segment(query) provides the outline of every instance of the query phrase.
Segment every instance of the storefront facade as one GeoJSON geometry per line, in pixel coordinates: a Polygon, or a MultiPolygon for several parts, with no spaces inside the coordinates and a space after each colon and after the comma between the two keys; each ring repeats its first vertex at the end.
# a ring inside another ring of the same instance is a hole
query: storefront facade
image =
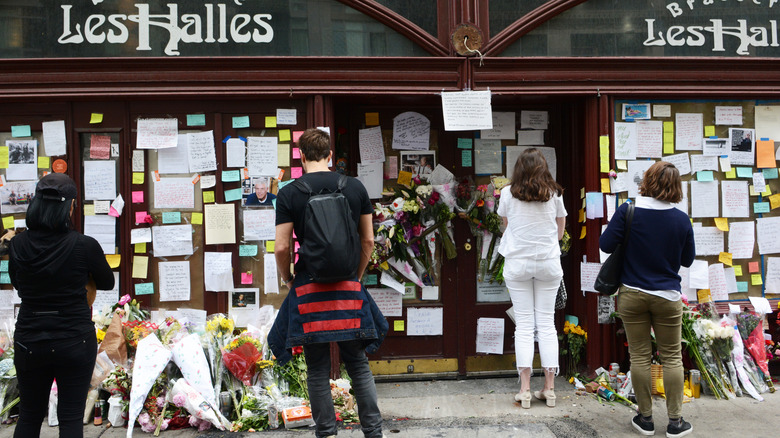
{"type": "MultiPolygon", "coordinates": [[[[581,1],[416,1],[368,0],[173,2],[162,4],[109,0],[67,4],[46,0],[19,2],[0,0],[0,132],[1,140],[38,139],[38,178],[59,159],[86,193],[111,180],[127,204],[114,225],[114,252],[121,255],[118,293],[131,293],[153,309],[191,309],[229,313],[232,307],[230,290],[206,291],[209,263],[204,261],[206,252],[228,253],[235,287],[259,288],[258,304],[279,307],[286,293],[266,293],[264,280],[264,256],[272,251],[264,239],[248,239],[242,232],[245,210],[233,190],[250,191],[242,178],[234,179],[224,139],[276,136],[283,183],[299,166],[292,134],[310,127],[329,127],[338,164],[354,176],[359,162],[358,131],[377,124],[392,135],[393,117],[410,110],[431,120],[431,145],[438,162],[458,177],[471,176],[481,185],[490,178],[476,173],[469,153],[458,148],[458,139],[478,137],[479,132],[445,131],[442,117],[440,92],[490,90],[494,112],[515,112],[518,123],[522,111],[546,112],[548,119],[542,145],[555,150],[557,179],[566,188],[567,228],[574,238],[569,255],[562,259],[570,298],[564,313],[576,316],[589,333],[587,364],[591,368],[624,359],[625,349],[614,324],[599,324],[600,298],[591,293],[581,294],[581,262],[599,262],[598,239],[604,218],[577,220],[586,192],[600,192],[609,170],[619,168],[613,147],[606,171],[600,165],[600,137],[608,136],[610,146],[625,102],[670,106],[670,114],[653,120],[674,121],[676,114],[715,111],[714,106],[743,106],[744,126],[753,129],[752,108],[780,100],[778,24],[773,18],[780,6],[771,1],[622,2],[615,0],[581,1]],[[137,148],[138,119],[178,119],[178,134],[211,132],[215,145],[216,169],[197,172],[173,168],[163,173],[157,151],[137,148]],[[183,224],[192,226],[192,254],[156,256],[154,245],[131,244],[131,230],[144,228],[147,215],[153,225],[183,224]],[[159,291],[159,263],[188,261],[190,286],[189,300],[162,301],[159,291]],[[232,205],[235,243],[210,244],[200,218],[207,205],[232,205]],[[190,208],[155,206],[155,178],[195,179],[194,203],[190,208]],[[100,167],[115,172],[109,179],[84,178],[93,159],[95,136],[116,146],[100,167]],[[43,122],[64,121],[66,153],[51,156],[43,143],[43,122]],[[279,109],[296,110],[294,123],[274,126],[268,121],[279,109]],[[260,249],[250,256],[240,254],[249,243],[260,249]],[[203,177],[215,176],[213,188],[203,184],[203,177]],[[14,130],[29,125],[29,136],[14,130]]],[[[477,319],[505,317],[509,298],[477,283],[478,257],[472,247],[474,237],[465,221],[453,220],[457,258],[442,259],[436,300],[421,300],[420,291],[404,303],[402,317],[390,317],[391,332],[372,364],[377,375],[448,376],[503,372],[513,369],[513,324],[506,320],[503,356],[476,353],[477,319]],[[409,308],[442,308],[442,336],[408,336],[403,324],[409,308]]],[[[95,227],[106,197],[84,198],[75,223],[95,227]]],[[[748,290],[728,297],[745,301],[749,295],[764,296],[764,286],[751,284],[748,290]]],[[[760,273],[766,278],[764,258],[756,249],[747,260],[761,262],[760,273]]],[[[726,126],[717,125],[716,136],[728,136],[726,126]]],[[[704,126],[715,125],[712,115],[706,112],[704,126]]],[[[1,214],[23,220],[23,211],[1,214]]],[[[711,228],[713,219],[693,219],[711,228]]],[[[502,140],[502,147],[516,145],[514,140],[502,140]]],[[[776,191],[777,180],[768,179],[768,186],[776,191]]],[[[399,154],[386,146],[387,155],[399,154]]]]}

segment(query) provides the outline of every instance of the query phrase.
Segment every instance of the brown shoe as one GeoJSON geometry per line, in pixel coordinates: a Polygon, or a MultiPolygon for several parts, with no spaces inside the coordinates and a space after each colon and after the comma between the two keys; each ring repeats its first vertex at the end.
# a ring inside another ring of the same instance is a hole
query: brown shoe
{"type": "Polygon", "coordinates": [[[534,391],[534,397],[540,400],[545,400],[548,407],[555,407],[556,401],[556,396],[553,389],[541,391],[534,391]]]}

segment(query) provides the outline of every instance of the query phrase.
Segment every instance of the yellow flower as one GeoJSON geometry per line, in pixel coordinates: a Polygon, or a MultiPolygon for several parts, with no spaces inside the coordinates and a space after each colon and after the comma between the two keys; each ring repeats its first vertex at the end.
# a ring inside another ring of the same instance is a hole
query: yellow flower
{"type": "Polygon", "coordinates": [[[105,336],[106,332],[100,329],[99,328],[96,332],[96,334],[97,342],[100,343],[102,342],[105,336]]]}

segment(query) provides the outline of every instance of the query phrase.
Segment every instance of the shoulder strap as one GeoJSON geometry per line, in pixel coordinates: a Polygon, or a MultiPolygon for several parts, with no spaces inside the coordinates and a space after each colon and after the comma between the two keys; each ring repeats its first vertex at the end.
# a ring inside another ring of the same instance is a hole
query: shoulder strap
{"type": "Polygon", "coordinates": [[[623,246],[625,247],[627,245],[630,233],[632,220],[633,220],[634,210],[634,204],[629,202],[628,210],[626,216],[626,229],[623,241],[623,246]]]}
{"type": "Polygon", "coordinates": [[[311,196],[313,195],[313,191],[311,187],[307,182],[303,181],[299,178],[292,182],[293,185],[301,191],[311,196]]]}
{"type": "Polygon", "coordinates": [[[343,174],[339,174],[337,189],[338,191],[342,191],[343,188],[345,188],[348,181],[347,176],[343,174]]]}

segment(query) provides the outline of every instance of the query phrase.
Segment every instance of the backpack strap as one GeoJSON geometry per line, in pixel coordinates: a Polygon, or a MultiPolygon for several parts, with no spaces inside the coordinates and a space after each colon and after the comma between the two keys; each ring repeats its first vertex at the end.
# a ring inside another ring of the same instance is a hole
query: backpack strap
{"type": "Polygon", "coordinates": [[[339,174],[338,182],[337,187],[337,191],[341,192],[346,186],[348,182],[348,180],[347,176],[343,174],[339,174]]]}
{"type": "Polygon", "coordinates": [[[294,186],[304,193],[310,195],[308,196],[313,196],[313,191],[311,187],[307,182],[303,181],[299,178],[292,182],[293,187],[294,186]]]}

